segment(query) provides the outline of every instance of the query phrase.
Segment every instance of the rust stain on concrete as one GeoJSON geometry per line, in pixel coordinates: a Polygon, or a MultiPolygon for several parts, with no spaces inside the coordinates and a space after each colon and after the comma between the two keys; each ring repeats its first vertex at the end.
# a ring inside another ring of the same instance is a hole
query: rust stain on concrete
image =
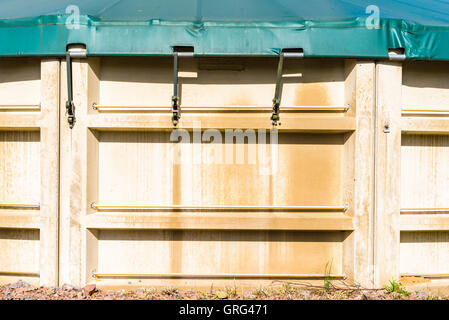
{"type": "Polygon", "coordinates": [[[295,100],[294,104],[297,106],[325,106],[329,105],[329,96],[328,91],[325,85],[321,84],[304,84],[299,86],[295,93],[295,100]]]}
{"type": "Polygon", "coordinates": [[[230,100],[229,105],[232,106],[250,106],[254,105],[254,103],[251,98],[248,97],[243,95],[239,95],[238,97],[230,97],[230,100]]]}

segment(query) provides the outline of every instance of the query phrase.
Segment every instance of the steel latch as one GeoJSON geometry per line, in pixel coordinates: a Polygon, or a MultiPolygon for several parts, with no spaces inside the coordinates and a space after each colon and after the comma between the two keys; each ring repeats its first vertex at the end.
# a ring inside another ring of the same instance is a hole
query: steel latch
{"type": "Polygon", "coordinates": [[[277,126],[279,122],[280,118],[279,112],[280,114],[281,94],[281,83],[283,74],[284,58],[303,58],[304,54],[302,49],[283,49],[280,55],[277,72],[276,83],[275,94],[273,100],[272,99],[273,105],[272,110],[271,121],[273,126],[277,126]]]}
{"type": "Polygon", "coordinates": [[[67,119],[70,129],[73,128],[76,121],[75,114],[75,105],[73,99],[73,90],[72,67],[72,58],[87,58],[86,52],[82,51],[72,51],[68,50],[66,54],[67,74],[67,81],[68,99],[66,102],[66,113],[67,119]]]}
{"type": "Polygon", "coordinates": [[[172,122],[174,126],[177,126],[181,117],[180,99],[179,92],[178,69],[178,57],[193,57],[194,55],[192,47],[174,47],[174,51],[173,55],[174,61],[174,69],[173,94],[171,103],[172,109],[172,122]]]}

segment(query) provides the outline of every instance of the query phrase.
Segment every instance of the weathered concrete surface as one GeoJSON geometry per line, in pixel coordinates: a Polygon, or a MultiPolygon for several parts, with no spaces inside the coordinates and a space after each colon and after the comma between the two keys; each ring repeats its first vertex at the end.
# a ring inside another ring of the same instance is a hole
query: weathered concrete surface
{"type": "MultiPolygon", "coordinates": [[[[446,63],[400,63],[347,60],[313,60],[293,61],[286,64],[279,131],[279,171],[274,175],[259,175],[261,163],[213,164],[230,145],[187,143],[178,148],[168,140],[172,130],[170,104],[172,85],[171,61],[165,58],[111,58],[74,59],[73,80],[77,122],[72,130],[68,128],[65,112],[67,91],[65,62],[49,59],[7,59],[0,61],[0,104],[41,104],[37,110],[22,112],[0,109],[0,175],[4,186],[0,189],[0,202],[36,203],[38,208],[0,208],[0,267],[0,281],[17,278],[5,272],[28,272],[31,281],[47,285],[70,283],[81,286],[88,282],[109,285],[209,286],[213,281],[200,277],[209,274],[260,274],[261,279],[240,279],[241,285],[248,286],[270,281],[262,277],[272,273],[311,276],[324,276],[326,264],[332,263],[331,273],[348,275],[348,279],[367,287],[380,287],[407,271],[418,274],[446,272],[449,224],[448,212],[401,214],[401,210],[423,207],[446,208],[449,186],[447,176],[449,117],[439,114],[408,114],[401,112],[404,108],[442,110],[447,107],[448,85],[442,82],[449,72],[446,63]],[[272,212],[232,210],[95,210],[90,206],[94,202],[98,205],[270,205],[349,206],[345,212],[292,212],[279,210],[272,212]],[[166,111],[100,111],[91,107],[94,103],[105,106],[163,106],[166,111]],[[188,156],[190,146],[200,158],[200,163],[176,164],[173,157],[175,151],[188,156]],[[123,274],[120,279],[95,279],[93,273],[123,274]],[[349,106],[349,110],[317,111],[313,107],[349,106]],[[173,279],[169,274],[199,274],[197,279],[173,279]],[[289,107],[308,106],[313,110],[284,110],[289,107]],[[144,277],[147,273],[160,274],[156,278],[144,277]]],[[[191,59],[181,66],[182,106],[223,107],[215,111],[190,110],[183,113],[179,127],[191,130],[200,122],[203,129],[256,128],[270,129],[270,107],[274,89],[276,59],[238,59],[231,71],[214,62],[191,59]],[[232,108],[254,106],[258,111],[238,111],[232,108]]],[[[246,161],[254,154],[251,144],[236,145],[232,152],[241,147],[246,161]]],[[[232,284],[234,280],[225,278],[220,284],[232,284]]]]}

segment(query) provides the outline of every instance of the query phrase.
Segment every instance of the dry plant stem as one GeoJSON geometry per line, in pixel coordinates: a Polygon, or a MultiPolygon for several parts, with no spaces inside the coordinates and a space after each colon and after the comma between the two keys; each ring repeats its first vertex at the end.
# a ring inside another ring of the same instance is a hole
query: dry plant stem
{"type": "MultiPolygon", "coordinates": [[[[382,291],[386,289],[380,288],[364,288],[360,286],[353,286],[349,285],[342,281],[341,281],[345,288],[337,287],[335,285],[331,284],[331,290],[338,291],[382,291]]],[[[279,283],[291,285],[308,288],[316,289],[320,289],[324,290],[325,288],[324,286],[314,285],[309,284],[311,283],[301,282],[279,281],[274,281],[273,284],[275,283],[279,283]]]]}

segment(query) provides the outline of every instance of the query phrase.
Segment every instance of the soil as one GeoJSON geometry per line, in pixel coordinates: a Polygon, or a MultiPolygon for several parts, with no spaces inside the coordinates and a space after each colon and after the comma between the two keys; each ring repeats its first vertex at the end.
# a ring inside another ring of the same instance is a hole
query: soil
{"type": "Polygon", "coordinates": [[[327,290],[323,287],[292,283],[284,283],[275,287],[260,288],[253,290],[245,290],[237,288],[231,288],[213,289],[209,291],[181,290],[174,288],[140,288],[133,290],[100,290],[94,284],[79,288],[69,285],[65,285],[56,288],[46,287],[35,287],[23,281],[0,286],[0,300],[218,300],[222,299],[235,300],[348,300],[435,300],[449,299],[445,296],[435,296],[420,291],[408,292],[404,290],[397,292],[390,292],[386,289],[368,289],[345,286],[332,286],[327,290]]]}

